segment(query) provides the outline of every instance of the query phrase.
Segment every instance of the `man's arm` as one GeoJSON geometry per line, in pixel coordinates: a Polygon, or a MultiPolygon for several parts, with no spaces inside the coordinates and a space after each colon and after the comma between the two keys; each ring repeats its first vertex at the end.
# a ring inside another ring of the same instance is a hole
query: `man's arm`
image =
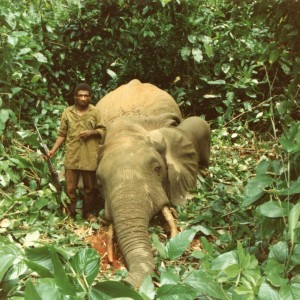
{"type": "Polygon", "coordinates": [[[50,158],[54,156],[55,153],[63,143],[65,141],[65,137],[63,136],[58,136],[55,143],[52,148],[49,152],[49,154],[50,158]]]}

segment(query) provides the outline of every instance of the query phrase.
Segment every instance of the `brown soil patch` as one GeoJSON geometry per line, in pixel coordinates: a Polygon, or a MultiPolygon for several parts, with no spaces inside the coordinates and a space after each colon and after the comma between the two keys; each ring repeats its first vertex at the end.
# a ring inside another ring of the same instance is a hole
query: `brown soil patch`
{"type": "Polygon", "coordinates": [[[101,229],[86,238],[86,242],[90,243],[92,247],[96,250],[101,258],[100,265],[100,272],[112,271],[113,272],[119,269],[124,269],[125,267],[120,251],[118,247],[117,243],[114,242],[114,247],[113,248],[114,254],[114,258],[112,263],[109,262],[107,256],[107,229],[101,229]]]}

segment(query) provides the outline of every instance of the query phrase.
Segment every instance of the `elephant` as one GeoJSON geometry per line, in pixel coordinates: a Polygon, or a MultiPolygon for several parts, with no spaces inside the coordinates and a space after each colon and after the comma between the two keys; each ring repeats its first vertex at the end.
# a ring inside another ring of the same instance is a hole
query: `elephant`
{"type": "Polygon", "coordinates": [[[171,204],[182,205],[191,197],[190,192],[196,185],[199,166],[208,166],[210,151],[210,126],[205,120],[195,116],[184,119],[176,102],[168,93],[149,83],[143,83],[135,79],[106,94],[95,106],[100,110],[104,126],[107,128],[105,139],[99,150],[99,163],[96,171],[97,185],[105,202],[105,218],[113,224],[115,233],[129,273],[123,280],[135,287],[139,287],[147,274],[154,272],[154,262],[148,230],[150,219],[171,204]]]}

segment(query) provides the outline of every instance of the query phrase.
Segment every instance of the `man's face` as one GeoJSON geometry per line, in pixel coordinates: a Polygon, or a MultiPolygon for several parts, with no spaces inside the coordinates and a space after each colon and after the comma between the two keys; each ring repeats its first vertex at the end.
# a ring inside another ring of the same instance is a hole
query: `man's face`
{"type": "Polygon", "coordinates": [[[89,104],[91,97],[89,91],[85,90],[78,90],[75,96],[74,95],[75,100],[75,104],[81,108],[86,108],[89,104]]]}

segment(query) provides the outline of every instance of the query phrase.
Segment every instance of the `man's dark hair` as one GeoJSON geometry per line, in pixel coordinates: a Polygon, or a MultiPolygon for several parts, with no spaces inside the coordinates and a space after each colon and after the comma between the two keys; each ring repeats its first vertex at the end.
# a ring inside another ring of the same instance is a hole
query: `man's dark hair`
{"type": "Polygon", "coordinates": [[[74,95],[76,95],[79,90],[82,90],[89,91],[90,97],[92,94],[92,90],[91,88],[88,84],[84,83],[80,83],[75,87],[74,91],[74,95]]]}

